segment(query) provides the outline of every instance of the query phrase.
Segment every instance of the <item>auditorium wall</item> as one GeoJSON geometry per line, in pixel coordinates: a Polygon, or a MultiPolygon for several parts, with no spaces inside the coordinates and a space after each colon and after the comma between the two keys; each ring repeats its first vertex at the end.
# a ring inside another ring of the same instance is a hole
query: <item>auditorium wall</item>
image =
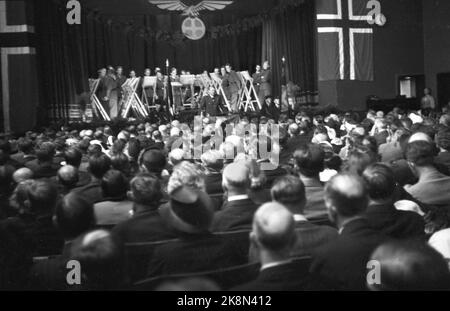
{"type": "Polygon", "coordinates": [[[450,19],[449,15],[450,11],[450,1],[446,0],[423,0],[424,39],[426,83],[430,87],[436,92],[437,88],[437,73],[450,73],[450,19]]]}
{"type": "MultiPolygon", "coordinates": [[[[366,99],[368,95],[374,95],[386,99],[395,98],[397,94],[397,85],[396,80],[399,75],[424,74],[424,59],[422,0],[385,0],[382,3],[382,9],[389,22],[383,27],[374,26],[374,67],[375,81],[371,82],[352,81],[348,80],[338,81],[319,81],[320,106],[337,106],[343,110],[366,110],[366,99]]],[[[426,2],[431,0],[423,0],[426,2]]]]}

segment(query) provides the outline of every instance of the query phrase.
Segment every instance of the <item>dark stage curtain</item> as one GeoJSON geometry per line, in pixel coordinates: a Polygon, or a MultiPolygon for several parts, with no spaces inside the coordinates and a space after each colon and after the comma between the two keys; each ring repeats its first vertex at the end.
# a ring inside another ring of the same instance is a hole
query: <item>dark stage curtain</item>
{"type": "Polygon", "coordinates": [[[309,101],[317,94],[317,87],[315,19],[315,13],[314,1],[306,1],[303,5],[292,7],[278,14],[274,14],[265,20],[263,26],[263,34],[262,59],[270,62],[272,66],[273,76],[273,86],[274,94],[278,95],[281,93],[282,77],[282,61],[283,55],[286,59],[286,80],[298,85],[301,87],[303,95],[311,95],[309,101]]]}

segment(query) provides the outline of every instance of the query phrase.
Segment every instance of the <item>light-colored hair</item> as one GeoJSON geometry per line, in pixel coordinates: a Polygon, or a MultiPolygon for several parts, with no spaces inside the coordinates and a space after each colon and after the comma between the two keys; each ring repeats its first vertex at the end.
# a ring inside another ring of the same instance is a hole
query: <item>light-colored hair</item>
{"type": "Polygon", "coordinates": [[[204,173],[200,167],[201,166],[185,161],[179,164],[175,167],[173,172],[169,180],[168,187],[168,191],[169,195],[178,189],[183,186],[187,186],[193,189],[204,190],[205,184],[204,177],[204,173]]]}

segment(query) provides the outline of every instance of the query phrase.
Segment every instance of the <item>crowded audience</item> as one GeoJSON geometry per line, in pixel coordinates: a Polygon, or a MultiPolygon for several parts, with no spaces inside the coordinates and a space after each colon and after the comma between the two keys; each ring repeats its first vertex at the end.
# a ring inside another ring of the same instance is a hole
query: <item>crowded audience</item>
{"type": "Polygon", "coordinates": [[[260,117],[208,117],[196,122],[177,121],[160,123],[140,121],[81,124],[39,129],[19,135],[6,134],[0,136],[0,289],[75,290],[227,290],[248,291],[361,290],[450,290],[450,114],[425,111],[403,111],[396,108],[388,113],[369,111],[365,114],[299,110],[293,115],[267,115],[260,117]],[[68,262],[79,262],[81,273],[75,285],[68,281],[68,262]]]}

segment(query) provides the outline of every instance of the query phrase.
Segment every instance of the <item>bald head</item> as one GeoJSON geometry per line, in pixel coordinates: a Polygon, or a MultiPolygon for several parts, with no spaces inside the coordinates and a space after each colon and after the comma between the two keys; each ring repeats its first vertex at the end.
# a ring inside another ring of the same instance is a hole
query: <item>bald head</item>
{"type": "Polygon", "coordinates": [[[223,186],[225,190],[238,192],[245,193],[250,185],[250,171],[248,167],[245,162],[238,162],[236,163],[232,163],[228,165],[225,169],[223,173],[223,186]]]}
{"type": "Polygon", "coordinates": [[[346,174],[341,174],[334,177],[329,181],[325,188],[325,201],[329,209],[331,208],[333,212],[342,217],[355,217],[362,213],[367,209],[368,203],[368,193],[362,178],[356,175],[346,174]]]}
{"type": "Polygon", "coordinates": [[[30,169],[26,168],[23,168],[16,170],[13,175],[13,179],[15,183],[20,183],[24,181],[29,180],[33,178],[33,173],[30,169]]]}
{"type": "Polygon", "coordinates": [[[427,142],[432,144],[433,142],[431,138],[431,137],[426,134],[422,132],[418,132],[418,133],[413,134],[410,138],[408,142],[409,143],[411,143],[419,141],[427,142]]]}
{"type": "Polygon", "coordinates": [[[67,166],[64,166],[59,169],[57,174],[58,180],[63,186],[68,187],[74,187],[78,182],[78,171],[76,167],[69,165],[65,165],[67,166]]]}
{"type": "Polygon", "coordinates": [[[274,252],[278,252],[288,250],[292,246],[295,241],[295,224],[293,216],[291,212],[281,204],[274,202],[263,204],[254,215],[253,226],[253,231],[254,237],[259,247],[274,252]]]}

